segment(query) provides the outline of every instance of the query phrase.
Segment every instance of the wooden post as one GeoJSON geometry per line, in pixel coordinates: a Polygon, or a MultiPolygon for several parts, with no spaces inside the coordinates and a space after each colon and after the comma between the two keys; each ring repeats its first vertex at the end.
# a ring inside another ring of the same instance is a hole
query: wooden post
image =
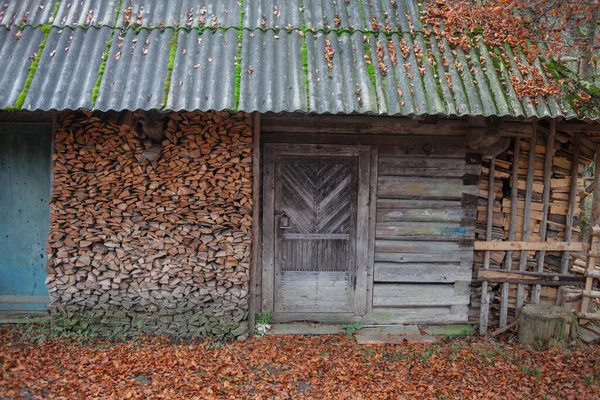
{"type": "MultiPolygon", "coordinates": [[[[516,232],[517,212],[518,184],[518,174],[520,154],[520,139],[516,138],[514,142],[512,174],[511,179],[511,213],[509,222],[510,226],[509,231],[509,241],[514,241],[516,232]]],[[[502,283],[501,304],[499,322],[500,328],[504,328],[507,324],[509,292],[509,283],[502,283]]],[[[513,256],[513,251],[509,251],[506,253],[504,269],[509,272],[512,268],[513,256]]]]}
{"type": "Polygon", "coordinates": [[[253,115],[253,157],[252,161],[253,171],[253,177],[252,196],[253,200],[252,219],[252,241],[251,254],[252,262],[250,272],[250,277],[249,312],[248,320],[250,332],[254,332],[255,316],[257,305],[261,303],[258,298],[260,294],[258,275],[260,270],[259,268],[260,228],[260,157],[260,113],[256,112],[253,115]]]}
{"type": "MultiPolygon", "coordinates": [[[[527,177],[526,186],[526,190],[523,221],[523,232],[522,241],[526,242],[529,240],[530,230],[530,215],[532,195],[535,166],[535,159],[537,140],[537,121],[533,126],[533,132],[530,140],[527,177]]],[[[524,303],[524,294],[525,286],[520,283],[517,287],[516,314],[518,314],[524,303]]],[[[528,253],[527,251],[521,251],[520,256],[519,271],[524,272],[526,268],[528,253]]]]}
{"type": "MultiPolygon", "coordinates": [[[[600,229],[600,145],[597,144],[595,156],[594,179],[594,188],[592,200],[592,206],[590,220],[590,229],[589,234],[590,248],[587,259],[586,268],[586,274],[587,276],[584,291],[591,291],[593,284],[594,276],[589,276],[589,272],[595,269],[596,259],[596,254],[598,251],[598,242],[599,244],[598,232],[600,229]]],[[[579,316],[581,316],[588,313],[589,303],[590,297],[583,295],[580,310],[579,316]]]]}
{"type": "MultiPolygon", "coordinates": [[[[580,145],[579,134],[575,134],[574,148],[571,173],[571,179],[569,195],[569,206],[566,219],[565,236],[565,242],[570,242],[572,237],[572,229],[576,203],[576,195],[579,161],[580,145]]],[[[569,259],[569,252],[564,252],[561,261],[561,273],[565,274],[568,273],[569,259]]]]}
{"type": "MultiPolygon", "coordinates": [[[[545,242],[547,237],[547,226],[550,202],[550,195],[552,171],[554,152],[554,146],[557,123],[556,119],[552,119],[550,122],[549,131],[546,143],[546,153],[544,163],[544,177],[543,183],[544,187],[543,192],[543,219],[540,228],[540,237],[542,242],[545,242]]],[[[538,253],[537,266],[537,272],[543,272],[545,257],[545,251],[541,251],[538,253]]],[[[532,303],[539,303],[541,290],[541,285],[536,285],[533,290],[531,299],[532,303]]]]}
{"type": "MultiPolygon", "coordinates": [[[[494,190],[495,176],[495,158],[493,158],[490,164],[488,188],[488,205],[486,227],[486,241],[491,241],[492,237],[492,232],[493,212],[495,196],[494,190]]],[[[480,335],[486,335],[487,333],[489,308],[488,282],[483,280],[481,290],[480,319],[480,327],[479,329],[480,335]]],[[[483,266],[484,269],[489,269],[490,259],[491,254],[490,251],[485,251],[483,266]]]]}

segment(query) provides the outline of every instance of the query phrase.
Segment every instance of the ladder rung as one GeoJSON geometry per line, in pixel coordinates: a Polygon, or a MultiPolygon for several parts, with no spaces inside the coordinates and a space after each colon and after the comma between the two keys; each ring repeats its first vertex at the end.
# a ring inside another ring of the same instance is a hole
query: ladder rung
{"type": "Polygon", "coordinates": [[[597,253],[595,252],[590,251],[587,253],[588,257],[600,258],[600,253],[597,253]]]}
{"type": "Polygon", "coordinates": [[[600,291],[588,290],[584,290],[583,292],[583,296],[594,298],[600,298],[600,291]]]}
{"type": "Polygon", "coordinates": [[[600,314],[590,313],[577,313],[577,315],[580,319],[591,320],[595,320],[600,321],[600,314]]]}

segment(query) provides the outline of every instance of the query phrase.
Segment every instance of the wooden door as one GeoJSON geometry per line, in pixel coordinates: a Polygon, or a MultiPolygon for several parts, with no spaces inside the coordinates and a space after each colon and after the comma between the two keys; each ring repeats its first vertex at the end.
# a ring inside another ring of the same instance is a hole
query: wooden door
{"type": "Polygon", "coordinates": [[[368,151],[365,147],[337,146],[286,146],[267,145],[265,156],[266,163],[264,220],[265,246],[269,249],[264,260],[270,267],[265,277],[269,282],[263,289],[267,307],[277,314],[364,314],[366,307],[367,230],[368,202],[368,151]]]}
{"type": "Polygon", "coordinates": [[[49,211],[51,151],[51,124],[0,124],[0,306],[0,310],[45,310],[49,300],[48,290],[45,284],[46,274],[46,237],[49,227],[49,211]]]}

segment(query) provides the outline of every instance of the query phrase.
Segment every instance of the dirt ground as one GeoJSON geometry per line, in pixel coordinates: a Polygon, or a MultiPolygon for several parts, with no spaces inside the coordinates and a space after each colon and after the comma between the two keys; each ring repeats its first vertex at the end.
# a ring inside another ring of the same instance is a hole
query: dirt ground
{"type": "Polygon", "coordinates": [[[600,399],[600,346],[556,346],[544,349],[535,349],[504,341],[492,341],[475,337],[443,340],[438,344],[359,345],[352,339],[342,334],[334,336],[272,336],[222,344],[214,342],[196,342],[174,343],[168,339],[143,337],[123,342],[71,337],[54,338],[50,336],[28,333],[4,326],[0,328],[0,399],[25,398],[52,398],[81,399],[86,398],[257,399],[600,399]]]}

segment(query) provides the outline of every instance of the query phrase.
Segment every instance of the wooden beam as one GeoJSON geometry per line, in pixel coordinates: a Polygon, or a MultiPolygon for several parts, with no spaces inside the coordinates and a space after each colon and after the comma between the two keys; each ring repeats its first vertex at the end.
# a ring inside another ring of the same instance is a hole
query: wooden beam
{"type": "MultiPolygon", "coordinates": [[[[547,226],[550,203],[550,195],[552,171],[553,160],[555,151],[554,146],[557,122],[556,119],[551,119],[546,144],[546,152],[544,162],[544,177],[543,183],[544,187],[543,192],[543,218],[540,227],[540,234],[541,242],[545,242],[547,237],[547,226]]],[[[538,253],[537,264],[537,272],[543,272],[545,257],[545,251],[543,250],[538,253]]],[[[535,304],[539,303],[541,291],[541,286],[537,284],[532,293],[532,297],[531,301],[535,304]]]]}
{"type": "MultiPolygon", "coordinates": [[[[537,122],[533,122],[533,132],[530,141],[528,163],[528,168],[526,184],[526,189],[524,210],[523,223],[523,229],[522,240],[526,242],[529,240],[531,222],[530,217],[531,206],[533,186],[535,167],[535,158],[537,142],[537,122]]],[[[519,284],[517,288],[516,313],[518,314],[524,303],[524,286],[519,284]]],[[[525,271],[526,267],[528,254],[527,251],[521,251],[519,267],[519,271],[525,271]]]]}
{"type": "Polygon", "coordinates": [[[600,314],[592,313],[584,313],[581,312],[577,313],[577,315],[580,319],[585,320],[591,320],[600,321],[600,314]]]}
{"type": "MultiPolygon", "coordinates": [[[[571,178],[569,196],[569,206],[566,219],[565,236],[565,241],[570,243],[572,236],[572,232],[575,209],[577,207],[576,200],[577,183],[579,162],[580,144],[579,135],[575,135],[575,139],[573,157],[572,161],[571,178]]],[[[561,263],[561,273],[568,273],[569,255],[569,251],[562,254],[561,263]]]]}
{"type": "Polygon", "coordinates": [[[474,250],[485,251],[487,250],[492,251],[536,251],[587,251],[589,248],[589,244],[581,242],[534,242],[512,241],[493,241],[489,242],[483,241],[476,241],[474,244],[474,250]]]}
{"type": "MultiPolygon", "coordinates": [[[[600,144],[596,148],[595,159],[594,186],[595,184],[592,200],[592,206],[590,218],[590,225],[589,238],[591,251],[588,253],[586,263],[586,281],[584,290],[592,290],[594,277],[592,273],[600,271],[595,271],[596,258],[592,253],[598,251],[597,246],[598,248],[599,239],[598,235],[600,228],[600,152],[600,144]]],[[[589,306],[589,297],[583,296],[580,306],[580,313],[584,315],[587,314],[589,306]]]]}
{"type": "Polygon", "coordinates": [[[583,290],[583,296],[593,298],[600,298],[600,291],[590,290],[583,290]]]}
{"type": "MultiPolygon", "coordinates": [[[[516,138],[514,142],[513,155],[513,160],[511,182],[511,211],[509,223],[509,241],[514,241],[516,232],[517,218],[518,179],[518,175],[520,154],[520,139],[516,138]]],[[[509,285],[509,284],[505,282],[502,286],[501,299],[501,304],[499,322],[500,328],[504,328],[507,324],[508,320],[509,285]]],[[[512,270],[513,255],[513,251],[509,250],[506,255],[504,269],[508,271],[512,270]]]]}
{"type": "Polygon", "coordinates": [[[506,282],[527,285],[539,284],[545,286],[583,286],[585,281],[584,277],[576,275],[569,275],[545,273],[510,271],[477,269],[477,280],[481,280],[491,282],[497,282],[501,283],[506,282]]]}
{"type": "Polygon", "coordinates": [[[566,132],[600,132],[600,124],[596,123],[590,124],[583,122],[563,122],[558,125],[558,130],[566,132]]]}
{"type": "Polygon", "coordinates": [[[251,291],[249,295],[249,310],[248,321],[251,332],[254,331],[255,318],[254,318],[257,308],[260,304],[260,289],[258,275],[260,274],[259,270],[260,260],[260,200],[260,166],[261,162],[260,155],[260,113],[256,112],[253,115],[253,158],[252,162],[253,170],[253,187],[252,234],[251,256],[252,262],[250,272],[250,285],[251,291]]]}
{"type": "MultiPolygon", "coordinates": [[[[495,180],[495,158],[492,158],[490,165],[488,183],[488,193],[486,237],[486,241],[491,241],[492,237],[493,207],[494,209],[495,192],[494,188],[495,180]]],[[[481,290],[480,315],[480,324],[479,329],[480,335],[486,335],[488,326],[489,305],[490,297],[488,293],[488,282],[483,280],[481,290]]],[[[490,251],[486,251],[484,257],[483,268],[488,270],[490,263],[490,259],[491,255],[490,251]]]]}

